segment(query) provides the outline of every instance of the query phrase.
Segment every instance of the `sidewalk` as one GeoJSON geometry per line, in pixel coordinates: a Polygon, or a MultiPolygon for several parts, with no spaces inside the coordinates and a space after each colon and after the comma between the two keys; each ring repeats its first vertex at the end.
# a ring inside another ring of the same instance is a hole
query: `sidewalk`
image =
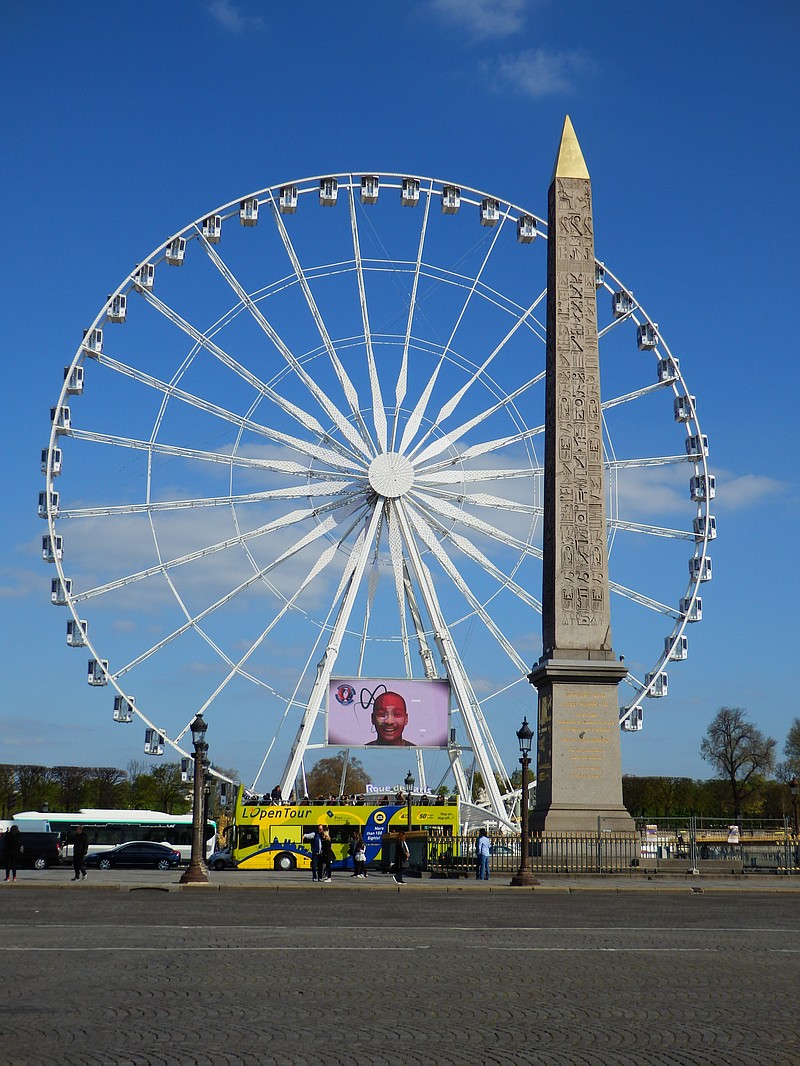
{"type": "Polygon", "coordinates": [[[71,866],[40,871],[22,870],[15,884],[0,885],[6,891],[44,888],[80,892],[103,890],[114,891],[146,890],[202,892],[233,892],[258,890],[270,892],[369,893],[379,892],[441,894],[466,893],[554,893],[593,892],[614,893],[671,892],[675,893],[700,892],[800,893],[800,875],[756,874],[700,875],[633,871],[629,874],[587,875],[540,875],[538,885],[528,888],[511,887],[509,873],[495,873],[488,882],[470,878],[434,878],[406,873],[406,883],[398,886],[389,874],[371,873],[366,880],[354,880],[348,872],[335,872],[331,883],[315,884],[307,871],[210,871],[208,885],[180,885],[180,871],[131,870],[127,871],[91,871],[85,882],[73,883],[71,866]]]}

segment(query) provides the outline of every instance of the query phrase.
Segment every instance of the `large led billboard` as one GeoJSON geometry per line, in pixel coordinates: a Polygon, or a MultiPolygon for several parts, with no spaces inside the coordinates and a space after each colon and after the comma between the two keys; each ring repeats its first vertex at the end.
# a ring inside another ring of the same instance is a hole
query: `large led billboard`
{"type": "Polygon", "coordinates": [[[327,705],[327,743],[333,746],[360,747],[387,750],[400,747],[447,748],[449,732],[450,686],[447,680],[396,679],[385,678],[340,677],[329,680],[327,705]]]}

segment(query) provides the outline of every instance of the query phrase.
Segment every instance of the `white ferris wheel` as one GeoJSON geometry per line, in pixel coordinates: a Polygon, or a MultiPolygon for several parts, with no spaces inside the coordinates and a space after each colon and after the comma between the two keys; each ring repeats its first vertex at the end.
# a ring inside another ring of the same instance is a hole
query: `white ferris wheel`
{"type": "MultiPolygon", "coordinates": [[[[252,765],[253,785],[279,778],[285,794],[302,780],[308,751],[324,747],[324,698],[331,675],[449,679],[452,696],[448,751],[416,753],[419,786],[437,787],[449,777],[466,801],[477,769],[496,817],[507,819],[515,796],[501,753],[515,749],[515,728],[536,697],[525,677],[541,652],[541,578],[547,225],[529,210],[462,185],[419,176],[341,173],[282,183],[231,202],[191,223],[142,260],[102,305],[65,373],[42,463],[43,558],[54,566],[51,601],[68,609],[67,643],[89,651],[88,684],[113,692],[106,711],[119,723],[143,722],[146,753],[187,752],[185,737],[196,712],[204,713],[232,763],[252,765]]],[[[627,286],[598,261],[597,282],[614,644],[629,665],[619,722],[624,730],[640,730],[644,699],[667,696],[668,668],[688,656],[687,626],[702,618],[700,586],[713,576],[708,547],[717,530],[708,506],[715,491],[694,397],[660,331],[627,286]]]]}

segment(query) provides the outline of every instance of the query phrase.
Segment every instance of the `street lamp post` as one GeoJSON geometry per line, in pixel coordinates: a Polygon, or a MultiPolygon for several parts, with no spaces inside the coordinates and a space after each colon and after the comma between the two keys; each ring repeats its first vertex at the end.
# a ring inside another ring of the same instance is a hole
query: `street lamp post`
{"type": "Polygon", "coordinates": [[[194,778],[191,856],[189,866],[180,878],[181,884],[208,884],[208,875],[204,854],[204,806],[203,799],[205,768],[206,762],[205,758],[208,748],[205,738],[207,724],[199,712],[190,725],[194,750],[194,778]]]}
{"type": "Polygon", "coordinates": [[[798,810],[798,797],[800,793],[800,786],[796,777],[793,777],[790,782],[790,790],[792,798],[794,837],[800,836],[800,818],[798,810]]]}
{"type": "Polygon", "coordinates": [[[537,885],[541,883],[534,877],[530,868],[529,853],[529,805],[528,792],[530,753],[533,735],[525,716],[521,727],[517,734],[521,756],[520,761],[522,768],[521,795],[521,861],[519,869],[510,882],[511,886],[520,887],[537,885]]]}
{"type": "Polygon", "coordinates": [[[407,806],[407,831],[411,832],[412,816],[412,791],[414,787],[415,780],[410,771],[409,771],[404,781],[406,790],[407,806]]]}

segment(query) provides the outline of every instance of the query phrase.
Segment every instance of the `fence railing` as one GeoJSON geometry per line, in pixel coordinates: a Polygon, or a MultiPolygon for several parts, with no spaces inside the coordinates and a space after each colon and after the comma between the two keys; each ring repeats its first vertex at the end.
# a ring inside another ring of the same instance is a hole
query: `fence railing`
{"type": "MultiPolygon", "coordinates": [[[[800,874],[800,839],[793,834],[788,824],[765,823],[738,826],[698,825],[696,819],[688,818],[669,824],[646,823],[634,833],[599,832],[591,833],[531,834],[529,846],[529,864],[533,874],[595,874],[649,871],[672,873],[718,872],[722,873],[769,872],[783,874],[800,874]]],[[[477,868],[476,835],[429,839],[426,849],[412,849],[412,865],[441,877],[475,876],[477,868]]],[[[511,875],[518,870],[521,862],[521,837],[511,835],[492,835],[490,869],[494,872],[511,875]]]]}

